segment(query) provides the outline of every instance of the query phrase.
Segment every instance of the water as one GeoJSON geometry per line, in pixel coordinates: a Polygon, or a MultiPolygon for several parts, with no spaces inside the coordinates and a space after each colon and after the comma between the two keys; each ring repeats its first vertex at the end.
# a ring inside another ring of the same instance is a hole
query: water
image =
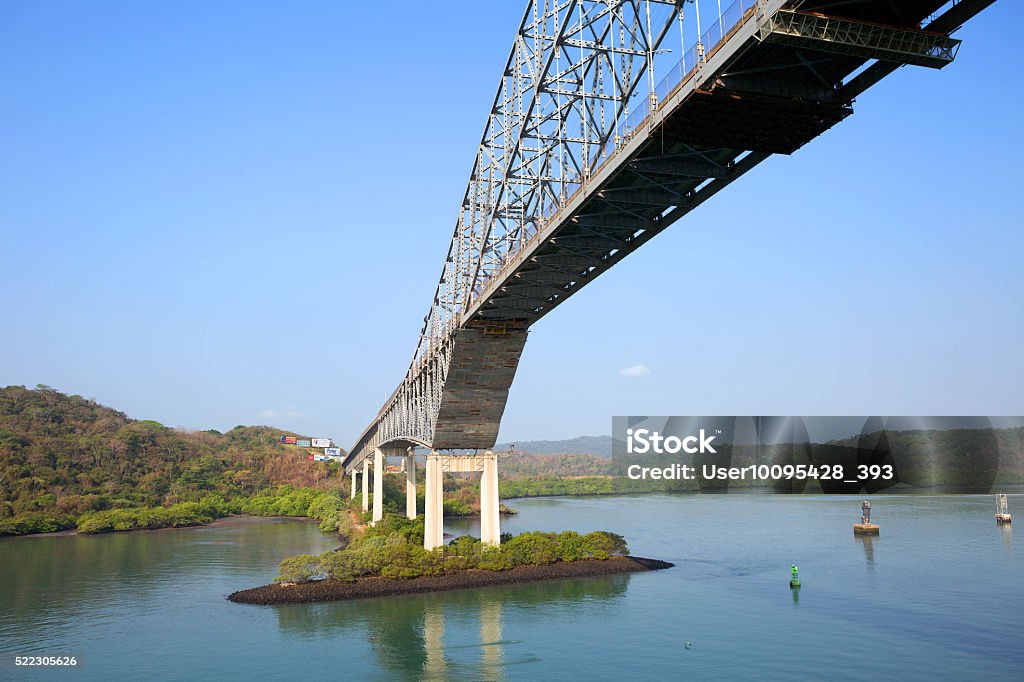
{"type": "MultiPolygon", "coordinates": [[[[854,538],[851,527],[859,514],[859,498],[731,495],[635,496],[515,500],[520,515],[504,519],[504,530],[610,529],[627,536],[635,554],[673,561],[677,568],[658,572],[332,604],[261,607],[233,604],[223,599],[230,591],[271,581],[281,556],[329,549],[337,545],[308,522],[294,521],[96,536],[54,536],[0,540],[0,679],[193,679],[254,677],[260,679],[571,679],[658,678],[792,680],[848,679],[959,680],[989,676],[1018,680],[1024,655],[1020,647],[1024,577],[1020,543],[1014,545],[1011,527],[996,527],[992,496],[875,496],[872,517],[882,526],[880,538],[854,538]],[[74,670],[30,670],[10,666],[13,655],[77,655],[82,663],[74,670]],[[798,563],[804,587],[796,593],[788,588],[789,564],[798,563]]],[[[454,533],[473,532],[473,522],[451,521],[446,529],[454,533]]],[[[1024,495],[1012,495],[1011,510],[1024,508],[1024,495]]]]}

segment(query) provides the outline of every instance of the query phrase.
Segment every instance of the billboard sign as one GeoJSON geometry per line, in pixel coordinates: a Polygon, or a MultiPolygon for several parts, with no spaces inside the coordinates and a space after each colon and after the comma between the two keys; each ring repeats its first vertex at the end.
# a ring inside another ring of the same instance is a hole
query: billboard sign
{"type": "Polygon", "coordinates": [[[295,445],[297,440],[295,436],[281,436],[281,443],[286,444],[295,445]]]}
{"type": "Polygon", "coordinates": [[[340,457],[340,448],[334,447],[326,447],[324,453],[326,456],[335,457],[340,457]]]}
{"type": "Polygon", "coordinates": [[[312,447],[323,448],[329,448],[333,446],[331,439],[327,438],[313,438],[311,442],[312,442],[312,447]]]}
{"type": "Polygon", "coordinates": [[[309,440],[296,440],[296,445],[300,447],[310,447],[311,445],[311,441],[309,440]]]}

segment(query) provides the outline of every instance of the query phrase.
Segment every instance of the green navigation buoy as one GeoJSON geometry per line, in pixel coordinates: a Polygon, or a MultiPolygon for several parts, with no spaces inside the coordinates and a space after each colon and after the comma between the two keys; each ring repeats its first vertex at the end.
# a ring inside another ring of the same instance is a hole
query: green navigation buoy
{"type": "Polygon", "coordinates": [[[800,588],[801,584],[798,574],[798,569],[795,564],[791,566],[791,576],[790,585],[791,589],[796,589],[800,588]]]}

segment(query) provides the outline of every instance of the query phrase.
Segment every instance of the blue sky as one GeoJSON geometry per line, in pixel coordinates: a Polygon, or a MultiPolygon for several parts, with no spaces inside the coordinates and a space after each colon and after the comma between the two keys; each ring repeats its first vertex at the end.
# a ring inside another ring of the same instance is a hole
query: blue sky
{"type": "MultiPolygon", "coordinates": [[[[371,3],[0,2],[0,245],[0,385],[44,383],[171,426],[228,429],[237,424],[268,423],[350,444],[403,376],[436,284],[482,127],[521,12],[523,3],[409,3],[383,12],[371,3]]],[[[1024,258],[1018,160],[1024,151],[1019,125],[1024,80],[1013,59],[1024,8],[1003,0],[965,27],[958,61],[943,71],[903,68],[857,100],[854,116],[792,156],[772,158],[594,282],[533,328],[507,408],[502,441],[610,433],[612,414],[1023,414],[1024,258]]]]}

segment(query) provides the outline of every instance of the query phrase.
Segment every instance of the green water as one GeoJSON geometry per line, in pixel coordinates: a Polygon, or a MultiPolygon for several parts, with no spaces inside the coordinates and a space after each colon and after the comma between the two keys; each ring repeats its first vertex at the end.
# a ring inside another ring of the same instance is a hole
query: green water
{"type": "MultiPolygon", "coordinates": [[[[223,598],[233,590],[270,581],[281,556],[330,549],[337,543],[302,521],[95,536],[54,536],[0,540],[0,679],[465,679],[661,679],[852,680],[1021,679],[1024,564],[1011,527],[996,527],[991,496],[881,496],[873,499],[873,517],[881,526],[881,537],[858,539],[851,534],[861,500],[847,497],[654,495],[633,497],[555,498],[514,501],[521,514],[504,520],[504,530],[610,529],[626,535],[635,554],[675,561],[676,568],[659,572],[331,604],[258,607],[232,604],[223,598]],[[73,655],[81,662],[75,669],[29,670],[12,666],[13,655],[73,655]],[[798,592],[788,589],[789,565],[798,563],[803,586],[798,592]]],[[[449,522],[446,531],[473,532],[472,522],[449,522]]],[[[1012,495],[1011,510],[1024,508],[1024,496],[1012,495]]]]}

